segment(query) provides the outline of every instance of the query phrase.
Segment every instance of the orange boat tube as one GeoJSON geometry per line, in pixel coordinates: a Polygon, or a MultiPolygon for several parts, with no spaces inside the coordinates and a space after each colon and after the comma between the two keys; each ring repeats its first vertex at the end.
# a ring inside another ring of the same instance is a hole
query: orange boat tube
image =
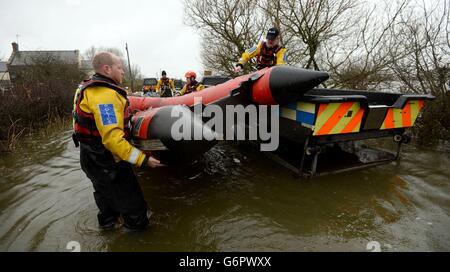
{"type": "Polygon", "coordinates": [[[191,109],[200,98],[203,105],[215,104],[220,105],[245,105],[250,103],[264,105],[284,104],[296,101],[305,93],[329,78],[328,74],[320,71],[315,71],[284,65],[264,69],[232,79],[222,84],[210,87],[200,91],[177,97],[129,97],[130,106],[134,114],[132,120],[134,138],[140,140],[158,139],[171,151],[195,153],[203,153],[212,147],[217,141],[208,136],[214,135],[214,131],[203,123],[203,120],[195,116],[191,109]],[[202,138],[194,140],[174,139],[171,130],[177,119],[170,114],[174,110],[184,113],[178,118],[185,118],[185,122],[189,124],[193,131],[200,127],[203,132],[202,138]]]}

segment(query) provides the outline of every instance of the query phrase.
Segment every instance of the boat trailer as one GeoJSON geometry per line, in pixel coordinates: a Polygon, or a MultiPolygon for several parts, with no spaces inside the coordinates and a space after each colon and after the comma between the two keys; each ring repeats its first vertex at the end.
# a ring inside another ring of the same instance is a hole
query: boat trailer
{"type": "Polygon", "coordinates": [[[424,106],[424,101],[435,99],[430,95],[409,95],[393,93],[324,89],[314,89],[298,101],[281,107],[280,112],[280,147],[278,151],[267,154],[273,160],[292,171],[300,178],[308,178],[349,171],[385,164],[398,160],[400,156],[402,144],[410,143],[411,137],[406,130],[412,127],[424,106]],[[361,143],[375,139],[385,139],[390,137],[396,145],[396,150],[392,152],[379,148],[373,148],[361,143]]]}

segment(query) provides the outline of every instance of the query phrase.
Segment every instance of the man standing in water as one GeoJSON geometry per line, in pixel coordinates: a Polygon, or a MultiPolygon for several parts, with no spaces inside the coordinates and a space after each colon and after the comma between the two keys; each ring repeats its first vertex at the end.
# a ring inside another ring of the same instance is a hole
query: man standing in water
{"type": "Polygon", "coordinates": [[[73,116],[74,120],[74,131],[73,138],[76,146],[80,145],[80,161],[81,167],[93,184],[95,201],[99,209],[98,220],[101,229],[113,229],[120,215],[123,219],[124,225],[127,229],[136,230],[146,229],[149,224],[147,204],[132,168],[132,164],[139,167],[156,167],[161,166],[159,161],[131,145],[129,141],[131,134],[131,115],[126,90],[119,86],[122,82],[124,74],[122,63],[119,57],[109,52],[100,52],[95,55],[92,63],[96,74],[90,79],[82,82],[77,90],[75,95],[73,116]]]}

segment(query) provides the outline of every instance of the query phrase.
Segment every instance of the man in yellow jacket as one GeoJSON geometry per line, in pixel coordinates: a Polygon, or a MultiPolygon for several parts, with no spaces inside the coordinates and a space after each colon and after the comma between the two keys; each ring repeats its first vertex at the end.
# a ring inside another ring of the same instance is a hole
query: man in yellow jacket
{"type": "Polygon", "coordinates": [[[235,67],[235,72],[238,73],[242,71],[244,64],[248,62],[251,58],[257,57],[257,69],[259,70],[264,68],[273,66],[278,65],[286,64],[287,61],[286,56],[286,49],[280,45],[280,31],[276,28],[270,28],[266,36],[266,41],[260,42],[258,45],[246,50],[243,54],[241,58],[235,67]]]}
{"type": "Polygon", "coordinates": [[[173,80],[167,77],[166,71],[162,71],[161,76],[161,77],[158,81],[156,87],[156,91],[159,93],[160,97],[172,97],[173,95],[173,91],[175,90],[175,86],[173,80]]]}
{"type": "Polygon", "coordinates": [[[180,92],[180,95],[188,94],[194,92],[202,90],[205,88],[204,85],[196,81],[196,73],[192,71],[188,71],[185,75],[186,79],[186,84],[185,84],[180,92]]]}
{"type": "Polygon", "coordinates": [[[81,167],[93,184],[95,201],[99,209],[98,220],[101,229],[112,229],[118,221],[119,216],[122,216],[125,228],[134,230],[147,228],[149,221],[147,205],[131,165],[141,167],[154,167],[161,166],[160,162],[130,144],[131,128],[131,115],[126,90],[119,86],[122,82],[124,74],[122,63],[117,55],[107,52],[100,52],[95,55],[92,63],[96,73],[92,78],[81,83],[75,94],[73,115],[74,121],[74,131],[73,138],[76,146],[80,145],[80,161],[81,167]]]}

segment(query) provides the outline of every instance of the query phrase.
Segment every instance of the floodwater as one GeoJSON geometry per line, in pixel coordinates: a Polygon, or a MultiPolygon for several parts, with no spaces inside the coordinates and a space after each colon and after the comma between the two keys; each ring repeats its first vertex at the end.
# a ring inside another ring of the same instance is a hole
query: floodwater
{"type": "Polygon", "coordinates": [[[420,149],[412,145],[404,145],[400,162],[368,169],[299,181],[289,171],[254,151],[242,149],[230,144],[220,144],[207,153],[200,168],[183,171],[167,168],[152,170],[138,170],[137,175],[152,213],[150,230],[142,232],[128,232],[123,229],[99,231],[96,220],[97,208],[94,201],[92,185],[79,167],[79,152],[70,140],[70,130],[45,139],[35,139],[33,143],[16,154],[0,154],[0,251],[70,251],[67,247],[72,240],[80,244],[80,251],[367,251],[368,242],[374,244],[382,251],[450,251],[450,150],[445,146],[438,150],[420,149]]]}

